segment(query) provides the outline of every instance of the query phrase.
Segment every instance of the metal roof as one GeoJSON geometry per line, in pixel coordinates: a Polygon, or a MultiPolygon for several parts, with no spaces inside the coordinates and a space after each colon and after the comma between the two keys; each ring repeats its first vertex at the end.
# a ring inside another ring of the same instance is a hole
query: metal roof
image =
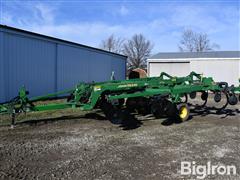
{"type": "Polygon", "coordinates": [[[149,58],[150,60],[153,59],[179,59],[196,58],[240,58],[240,51],[213,51],[209,52],[162,52],[154,55],[149,58]]]}
{"type": "Polygon", "coordinates": [[[45,35],[33,32],[24,30],[23,29],[19,29],[17,28],[4,25],[0,24],[0,29],[3,28],[10,30],[19,32],[24,33],[30,34],[31,35],[40,37],[49,39],[55,41],[57,41],[78,46],[90,49],[97,51],[99,51],[110,54],[123,57],[126,58],[127,58],[127,56],[120,54],[111,52],[97,48],[81,44],[74,42],[69,41],[57,38],[50,36],[45,35]]]}

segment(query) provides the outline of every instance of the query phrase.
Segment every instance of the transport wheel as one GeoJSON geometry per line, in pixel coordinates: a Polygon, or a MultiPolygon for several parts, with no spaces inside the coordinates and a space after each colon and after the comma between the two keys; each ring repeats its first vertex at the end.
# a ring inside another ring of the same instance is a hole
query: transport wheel
{"type": "Polygon", "coordinates": [[[188,105],[184,103],[180,103],[182,104],[178,104],[177,107],[177,116],[178,120],[180,120],[182,122],[186,121],[187,120],[188,120],[190,114],[190,110],[188,105]]]}

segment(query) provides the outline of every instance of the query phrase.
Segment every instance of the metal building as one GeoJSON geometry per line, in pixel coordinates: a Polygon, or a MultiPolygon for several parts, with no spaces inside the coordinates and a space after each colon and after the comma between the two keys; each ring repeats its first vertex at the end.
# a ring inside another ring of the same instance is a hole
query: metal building
{"type": "Polygon", "coordinates": [[[108,52],[103,50],[51,37],[11,27],[0,25],[0,102],[8,100],[16,96],[20,87],[24,85],[30,93],[30,96],[35,96],[62,90],[74,87],[77,83],[82,81],[86,82],[110,80],[111,74],[114,70],[116,80],[120,80],[125,79],[126,63],[127,57],[122,55],[108,52]]]}
{"type": "Polygon", "coordinates": [[[172,75],[179,76],[186,76],[192,71],[203,74],[205,76],[209,76],[213,77],[215,81],[223,81],[227,82],[231,85],[232,84],[237,85],[239,84],[238,80],[240,77],[240,51],[215,51],[211,52],[187,52],[165,53],[159,53],[149,58],[147,62],[148,66],[148,76],[159,76],[160,73],[164,71],[172,75]]]}

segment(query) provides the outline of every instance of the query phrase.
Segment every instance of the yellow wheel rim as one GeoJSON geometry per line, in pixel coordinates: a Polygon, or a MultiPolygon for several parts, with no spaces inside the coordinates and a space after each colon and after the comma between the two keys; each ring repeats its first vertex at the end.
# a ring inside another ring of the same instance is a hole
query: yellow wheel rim
{"type": "Polygon", "coordinates": [[[185,119],[188,115],[188,111],[186,107],[182,107],[180,110],[179,115],[181,119],[185,119]]]}

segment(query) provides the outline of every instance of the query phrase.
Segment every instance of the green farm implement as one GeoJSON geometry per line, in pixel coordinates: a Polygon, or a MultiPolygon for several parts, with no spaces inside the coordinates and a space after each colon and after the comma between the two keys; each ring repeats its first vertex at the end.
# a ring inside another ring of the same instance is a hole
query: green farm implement
{"type": "Polygon", "coordinates": [[[235,105],[239,102],[240,87],[228,86],[228,84],[224,82],[217,83],[210,77],[204,77],[200,74],[192,72],[187,77],[173,77],[166,73],[161,73],[159,77],[151,77],[139,79],[132,79],[120,81],[114,80],[105,82],[89,83],[79,83],[76,87],[72,89],[43,96],[31,98],[28,97],[28,93],[25,88],[21,88],[17,97],[13,98],[11,101],[0,104],[0,114],[10,114],[12,118],[12,124],[14,124],[16,114],[24,112],[41,111],[53,110],[71,108],[79,108],[83,110],[101,109],[107,118],[113,123],[117,124],[121,123],[121,118],[119,118],[123,109],[131,112],[147,114],[152,114],[156,117],[167,116],[182,121],[189,119],[190,110],[188,105],[189,99],[193,99],[198,95],[200,95],[203,102],[200,106],[205,106],[207,102],[209,93],[213,94],[214,101],[221,104],[221,106],[215,109],[219,111],[225,108],[228,104],[235,105]],[[43,105],[38,105],[34,102],[47,100],[60,97],[65,94],[65,100],[58,103],[47,103],[43,105]],[[227,102],[221,103],[224,98],[227,102]]]}

